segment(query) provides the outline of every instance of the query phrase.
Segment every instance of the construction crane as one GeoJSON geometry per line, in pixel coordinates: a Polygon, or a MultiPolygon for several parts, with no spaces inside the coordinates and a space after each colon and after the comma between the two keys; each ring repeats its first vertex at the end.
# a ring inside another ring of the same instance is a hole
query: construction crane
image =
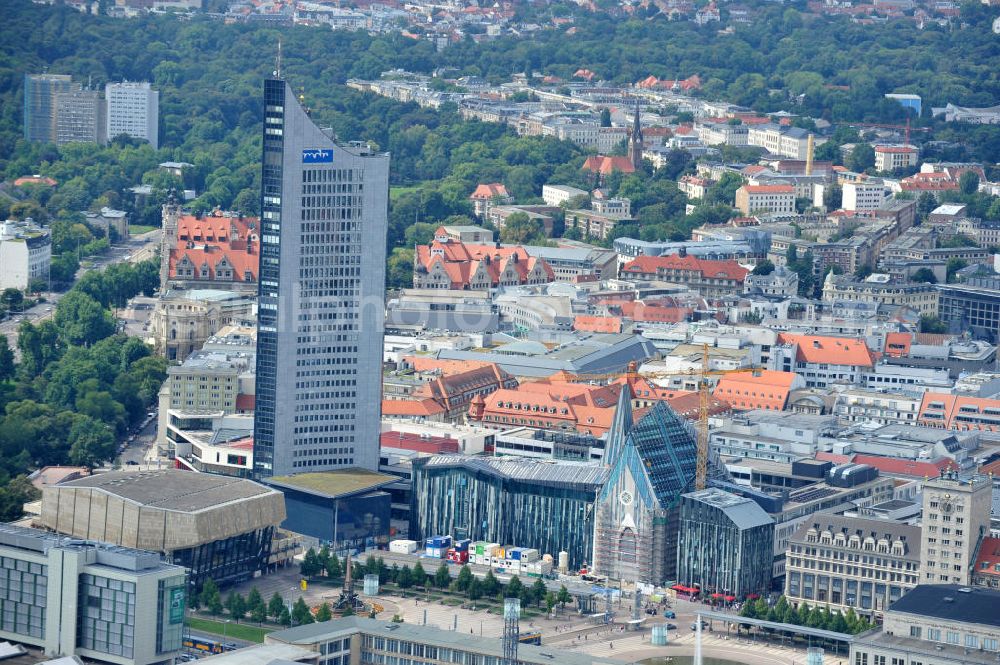
{"type": "Polygon", "coordinates": [[[846,123],[848,126],[862,128],[871,128],[898,129],[905,130],[905,137],[904,141],[906,145],[910,145],[910,136],[911,132],[930,132],[931,128],[927,127],[915,128],[911,128],[910,120],[908,118],[905,125],[893,124],[867,123],[846,123]]]}
{"type": "MultiPolygon", "coordinates": [[[[701,370],[698,384],[699,402],[699,414],[696,431],[696,463],[695,490],[706,489],[709,451],[709,414],[711,399],[711,390],[707,377],[751,372],[754,376],[760,376],[760,369],[755,367],[713,370],[709,369],[709,344],[702,344],[701,370]]],[[[639,377],[647,379],[682,376],[694,374],[692,369],[687,372],[652,372],[640,375],[633,361],[626,372],[595,374],[577,374],[573,376],[584,381],[597,381],[618,379],[624,377],[639,377]]]]}

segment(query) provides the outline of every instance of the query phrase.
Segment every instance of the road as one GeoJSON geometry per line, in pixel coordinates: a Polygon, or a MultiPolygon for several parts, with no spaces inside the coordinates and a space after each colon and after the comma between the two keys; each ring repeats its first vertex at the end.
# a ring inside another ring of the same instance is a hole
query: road
{"type": "MultiPolygon", "coordinates": [[[[131,238],[125,243],[114,246],[104,255],[94,258],[92,263],[86,268],[81,267],[76,276],[77,280],[90,270],[103,270],[109,265],[126,261],[137,263],[154,256],[160,244],[160,230],[156,230],[131,238]]],[[[15,353],[15,357],[19,359],[19,352],[17,348],[18,329],[22,321],[28,321],[37,324],[53,316],[57,304],[64,294],[57,292],[41,294],[46,300],[0,323],[0,333],[7,336],[9,345],[15,353]]]]}
{"type": "Polygon", "coordinates": [[[124,444],[126,447],[120,456],[120,463],[124,466],[136,466],[143,463],[150,447],[155,442],[157,422],[154,415],[134,436],[133,440],[127,440],[124,444]]]}

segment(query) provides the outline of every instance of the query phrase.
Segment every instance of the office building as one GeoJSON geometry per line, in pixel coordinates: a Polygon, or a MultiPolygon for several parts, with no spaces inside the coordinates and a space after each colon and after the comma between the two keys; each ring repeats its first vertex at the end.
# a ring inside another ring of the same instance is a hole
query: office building
{"type": "Polygon", "coordinates": [[[248,480],[172,469],[136,472],[110,471],[46,487],[43,491],[41,514],[37,522],[48,530],[81,539],[102,542],[161,553],[174,563],[190,569],[190,584],[194,589],[210,578],[221,586],[251,579],[266,566],[276,526],[285,519],[285,506],[281,493],[248,480]]]}
{"type": "Polygon", "coordinates": [[[969,332],[974,338],[981,339],[994,343],[998,340],[998,330],[1000,330],[1000,290],[986,286],[948,284],[938,286],[939,291],[938,316],[948,327],[950,333],[959,333],[969,332]]]}
{"type": "Polygon", "coordinates": [[[766,595],[771,589],[771,566],[773,559],[774,520],[753,500],[735,495],[716,488],[710,488],[683,495],[681,499],[677,557],[677,580],[682,585],[701,588],[703,594],[716,593],[743,598],[751,594],[766,595]]]}
{"type": "Polygon", "coordinates": [[[256,400],[254,443],[255,473],[261,477],[356,467],[377,470],[381,392],[389,156],[375,153],[363,144],[342,145],[314,124],[284,80],[268,78],[264,85],[265,120],[263,139],[261,241],[256,400]]]}
{"type": "Polygon", "coordinates": [[[629,392],[622,390],[608,439],[605,459],[610,465],[610,476],[597,497],[593,563],[593,571],[613,579],[659,584],[676,578],[679,508],[682,494],[693,490],[696,467],[696,445],[693,427],[662,402],[655,403],[638,422],[634,424],[629,392]]]}
{"type": "Polygon", "coordinates": [[[889,606],[915,587],[919,581],[921,527],[886,520],[844,516],[833,513],[817,513],[804,521],[790,539],[786,553],[786,575],[784,593],[789,602],[796,606],[804,602],[812,606],[821,605],[845,614],[849,608],[869,617],[880,616],[889,606]]]}
{"type": "Polygon", "coordinates": [[[70,76],[57,74],[26,74],[24,84],[24,140],[54,143],[56,139],[56,94],[64,92],[69,92],[73,86],[70,76]]]}
{"type": "Polygon", "coordinates": [[[856,212],[878,210],[887,198],[888,192],[886,185],[879,181],[868,181],[864,182],[845,182],[842,187],[842,210],[856,212]]]}
{"type": "MultiPolygon", "coordinates": [[[[501,639],[480,636],[478,627],[470,634],[471,626],[459,624],[459,630],[446,630],[406,623],[394,623],[352,616],[326,622],[310,624],[271,633],[266,636],[264,645],[246,650],[265,649],[273,645],[289,645],[309,652],[323,665],[347,665],[355,663],[393,663],[413,665],[437,665],[441,663],[461,663],[465,665],[497,665],[505,660],[501,639]]],[[[517,649],[517,662],[526,665],[625,665],[620,661],[551,647],[522,644],[517,649]]],[[[229,663],[272,662],[243,656],[236,652],[229,663]]]]}
{"type": "Polygon", "coordinates": [[[187,593],[184,567],[163,562],[155,553],[68,538],[38,530],[0,524],[0,638],[40,648],[48,656],[75,656],[92,661],[122,665],[168,665],[181,653],[184,615],[187,593]]]}
{"type": "Polygon", "coordinates": [[[158,149],[158,120],[159,92],[152,89],[148,82],[127,82],[109,83],[105,86],[106,118],[107,123],[106,134],[109,141],[122,134],[130,137],[148,141],[154,149],[158,149]]]}
{"type": "Polygon", "coordinates": [[[51,262],[51,235],[49,230],[29,221],[18,222],[9,220],[0,224],[0,290],[11,288],[22,290],[29,288],[35,280],[48,281],[51,262]]]}
{"type": "Polygon", "coordinates": [[[98,90],[82,90],[79,85],[74,85],[72,90],[55,93],[55,115],[56,131],[55,142],[60,145],[73,142],[96,143],[101,144],[105,143],[106,120],[105,115],[105,103],[98,90]]]}
{"type": "Polygon", "coordinates": [[[994,665],[1000,657],[1000,592],[957,585],[921,584],[905,595],[886,611],[882,625],[872,631],[856,636],[851,642],[849,663],[856,665],[994,665]]]}
{"type": "Polygon", "coordinates": [[[418,540],[440,534],[532,548],[555,557],[563,550],[569,554],[571,568],[577,569],[591,560],[594,532],[593,504],[596,496],[609,474],[603,466],[576,462],[531,459],[470,457],[457,455],[439,455],[412,460],[413,485],[409,536],[418,540]]]}
{"type": "Polygon", "coordinates": [[[977,552],[982,540],[989,536],[992,484],[991,479],[985,476],[978,476],[971,479],[962,479],[955,472],[949,471],[924,482],[922,494],[923,505],[921,555],[921,582],[928,584],[970,584],[977,552]]]}

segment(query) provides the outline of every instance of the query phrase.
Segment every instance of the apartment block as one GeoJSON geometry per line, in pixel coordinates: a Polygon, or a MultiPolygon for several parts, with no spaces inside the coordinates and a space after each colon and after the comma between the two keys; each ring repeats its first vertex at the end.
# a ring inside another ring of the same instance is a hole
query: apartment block
{"type": "Polygon", "coordinates": [[[148,82],[126,82],[119,83],[108,83],[105,88],[105,99],[107,106],[107,122],[106,135],[109,140],[123,134],[131,137],[148,141],[154,149],[158,149],[158,128],[159,92],[152,89],[148,82]]]}
{"type": "Polygon", "coordinates": [[[760,213],[795,213],[795,191],[792,185],[745,185],[736,190],[735,203],[737,208],[745,215],[760,213]]]}

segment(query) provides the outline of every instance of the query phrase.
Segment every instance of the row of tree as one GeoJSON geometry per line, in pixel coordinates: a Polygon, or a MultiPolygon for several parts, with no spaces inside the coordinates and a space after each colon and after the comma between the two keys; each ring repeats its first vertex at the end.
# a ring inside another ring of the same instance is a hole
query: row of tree
{"type": "Polygon", "coordinates": [[[801,603],[797,608],[791,605],[783,595],[775,604],[769,605],[763,598],[746,602],[740,610],[740,616],[794,625],[828,630],[848,634],[857,634],[870,629],[873,625],[868,619],[858,616],[852,607],[845,612],[831,611],[829,607],[816,605],[811,606],[806,602],[801,603]]]}

